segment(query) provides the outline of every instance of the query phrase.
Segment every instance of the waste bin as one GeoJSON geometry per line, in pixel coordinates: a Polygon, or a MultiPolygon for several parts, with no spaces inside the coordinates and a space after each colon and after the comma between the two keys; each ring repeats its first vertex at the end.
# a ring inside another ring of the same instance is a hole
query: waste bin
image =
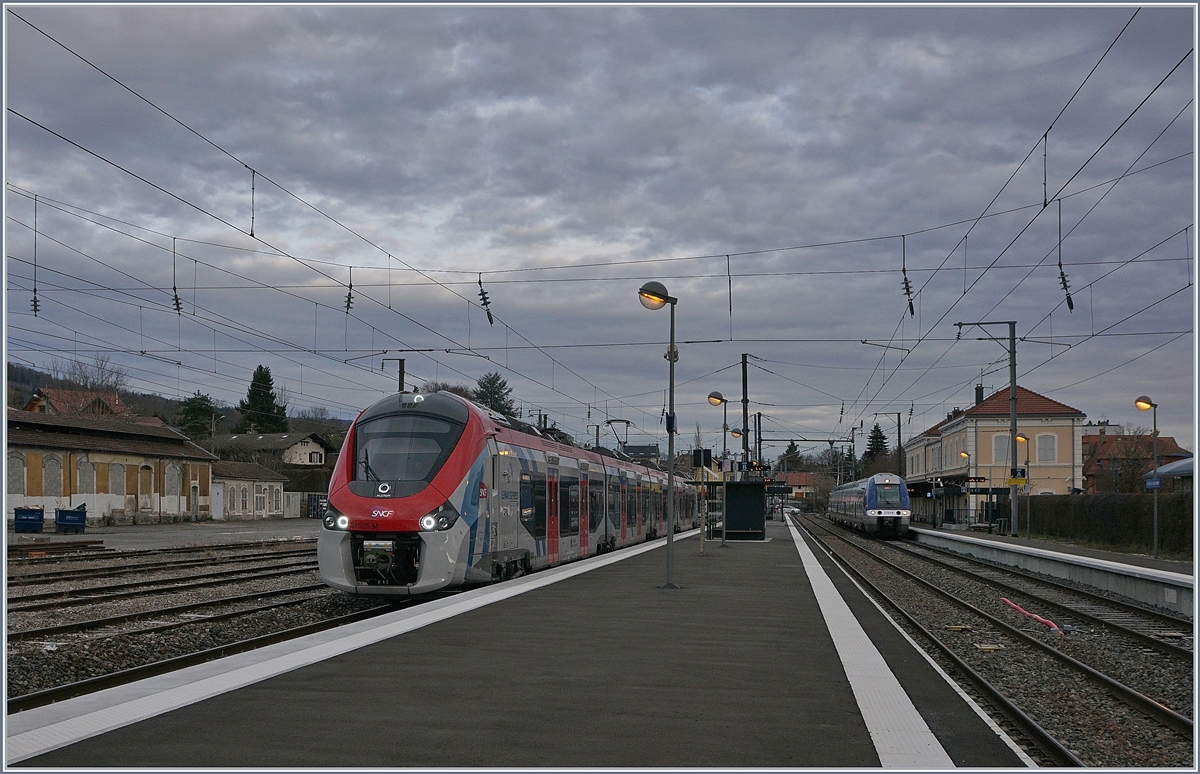
{"type": "Polygon", "coordinates": [[[44,524],[44,509],[40,508],[14,508],[14,531],[18,533],[42,533],[44,524]]]}
{"type": "Polygon", "coordinates": [[[55,509],[55,533],[60,534],[84,534],[86,525],[86,503],[75,509],[55,509]]]}

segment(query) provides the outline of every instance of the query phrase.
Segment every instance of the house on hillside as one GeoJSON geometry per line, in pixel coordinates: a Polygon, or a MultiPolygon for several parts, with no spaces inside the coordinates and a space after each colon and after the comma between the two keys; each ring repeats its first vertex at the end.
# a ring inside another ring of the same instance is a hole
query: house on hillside
{"type": "Polygon", "coordinates": [[[245,433],[215,437],[214,442],[215,451],[224,459],[257,462],[273,469],[282,469],[282,465],[309,466],[319,467],[334,462],[339,449],[316,433],[245,433]]]}
{"type": "Polygon", "coordinates": [[[1027,468],[1027,490],[1031,494],[1069,494],[1083,491],[1083,439],[1085,414],[1081,411],[1027,389],[1017,386],[1017,432],[1028,441],[1018,444],[1018,457],[1012,460],[1009,388],[1003,388],[984,400],[982,387],[976,386],[976,404],[969,409],[954,408],[943,421],[909,439],[904,445],[907,478],[915,520],[930,523],[975,523],[995,512],[997,498],[1010,492],[1007,484],[1012,468],[1027,468]]]}
{"type": "Polygon", "coordinates": [[[212,519],[217,520],[241,520],[275,518],[282,518],[284,514],[284,501],[283,490],[287,477],[256,463],[218,460],[212,463],[212,519]]]}
{"type": "Polygon", "coordinates": [[[86,504],[89,524],[158,523],[205,519],[210,515],[211,463],[217,458],[177,431],[162,424],[144,424],[110,416],[64,415],[9,409],[7,416],[7,481],[6,516],[11,521],[14,507],[44,508],[48,521],[53,519],[54,509],[71,509],[86,504]]]}
{"type": "Polygon", "coordinates": [[[38,387],[23,410],[30,412],[57,415],[131,416],[130,407],[122,402],[116,392],[102,392],[38,387]]]}

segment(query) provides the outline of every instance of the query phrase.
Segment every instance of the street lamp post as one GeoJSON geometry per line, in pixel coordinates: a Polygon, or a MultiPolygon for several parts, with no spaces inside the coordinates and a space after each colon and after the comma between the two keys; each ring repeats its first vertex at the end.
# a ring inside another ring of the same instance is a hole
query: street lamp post
{"type": "MultiPolygon", "coordinates": [[[[1153,421],[1152,442],[1153,466],[1153,475],[1157,479],[1159,466],[1157,454],[1157,405],[1149,397],[1142,395],[1135,400],[1135,406],[1141,411],[1152,410],[1153,421]]],[[[1153,502],[1153,558],[1159,558],[1158,530],[1158,487],[1154,487],[1153,502]]]]}
{"type": "Polygon", "coordinates": [[[212,429],[210,435],[210,446],[213,447],[209,450],[215,455],[215,428],[218,420],[223,420],[227,417],[223,415],[218,416],[214,411],[210,416],[212,429]]]}
{"type": "MultiPolygon", "coordinates": [[[[723,429],[722,433],[723,445],[723,457],[727,456],[727,435],[729,430],[727,420],[727,406],[728,402],[719,391],[713,391],[706,398],[712,406],[721,405],[723,409],[723,429]]],[[[727,512],[727,501],[726,472],[722,469],[722,530],[721,547],[727,547],[726,538],[727,512]]]]}
{"type": "Polygon", "coordinates": [[[967,479],[971,478],[970,456],[969,452],[963,450],[958,452],[958,456],[963,460],[967,467],[966,475],[964,477],[963,498],[967,512],[967,523],[974,523],[974,518],[971,512],[971,495],[969,492],[970,487],[967,479]]]}
{"type": "Polygon", "coordinates": [[[667,519],[667,574],[666,583],[660,588],[675,589],[680,588],[672,581],[673,565],[674,504],[674,435],[676,431],[676,419],[674,409],[674,366],[678,356],[675,340],[675,309],[677,298],[670,296],[663,284],[656,281],[649,281],[643,285],[639,291],[639,299],[644,308],[655,310],[670,305],[670,331],[669,346],[665,356],[669,363],[669,394],[667,419],[668,445],[667,519]]]}
{"type": "Polygon", "coordinates": [[[1030,478],[1030,457],[1029,438],[1022,433],[1018,433],[1016,437],[1018,442],[1025,445],[1026,451],[1025,479],[1027,525],[1026,535],[1027,539],[1031,539],[1031,504],[1030,493],[1031,487],[1030,478]]]}

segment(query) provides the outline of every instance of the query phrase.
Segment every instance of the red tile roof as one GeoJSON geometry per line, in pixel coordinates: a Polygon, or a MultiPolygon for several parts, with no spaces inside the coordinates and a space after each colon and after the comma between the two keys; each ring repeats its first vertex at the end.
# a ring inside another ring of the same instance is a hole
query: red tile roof
{"type": "MultiPolygon", "coordinates": [[[[1010,413],[1010,389],[1006,387],[991,395],[982,402],[965,410],[957,410],[950,416],[914,437],[929,436],[938,436],[943,426],[965,415],[976,417],[1008,417],[1010,413]]],[[[1017,417],[1046,416],[1072,416],[1085,417],[1084,412],[1017,385],[1017,417]]]]}
{"type": "Polygon", "coordinates": [[[130,413],[130,408],[121,402],[118,394],[114,392],[108,393],[103,392],[57,388],[42,388],[38,387],[24,410],[28,411],[36,411],[39,404],[44,401],[48,407],[47,413],[69,415],[83,414],[98,415],[126,415],[130,413]]]}
{"type": "MultiPolygon", "coordinates": [[[[1017,416],[1085,416],[1084,412],[1017,385],[1017,416]]],[[[963,413],[976,416],[993,416],[997,415],[1008,416],[1010,412],[1010,390],[1006,387],[986,399],[981,403],[968,409],[963,413]]]]}

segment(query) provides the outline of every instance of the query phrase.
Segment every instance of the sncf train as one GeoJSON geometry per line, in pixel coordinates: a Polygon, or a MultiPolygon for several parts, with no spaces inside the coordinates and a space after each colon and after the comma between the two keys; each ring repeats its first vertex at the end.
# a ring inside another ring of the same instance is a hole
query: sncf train
{"type": "MultiPolygon", "coordinates": [[[[447,588],[488,583],[666,535],[667,472],[560,442],[569,439],[494,413],[447,391],[427,395],[398,393],[367,407],[350,426],[330,483],[327,509],[318,540],[319,567],[324,583],[355,595],[412,596],[447,588]]],[[[677,480],[675,496],[676,531],[698,522],[698,504],[695,486],[677,480]]]]}
{"type": "Polygon", "coordinates": [[[830,493],[828,513],[829,519],[880,537],[902,537],[908,532],[911,514],[911,506],[906,482],[898,475],[884,473],[838,486],[830,493]]]}

